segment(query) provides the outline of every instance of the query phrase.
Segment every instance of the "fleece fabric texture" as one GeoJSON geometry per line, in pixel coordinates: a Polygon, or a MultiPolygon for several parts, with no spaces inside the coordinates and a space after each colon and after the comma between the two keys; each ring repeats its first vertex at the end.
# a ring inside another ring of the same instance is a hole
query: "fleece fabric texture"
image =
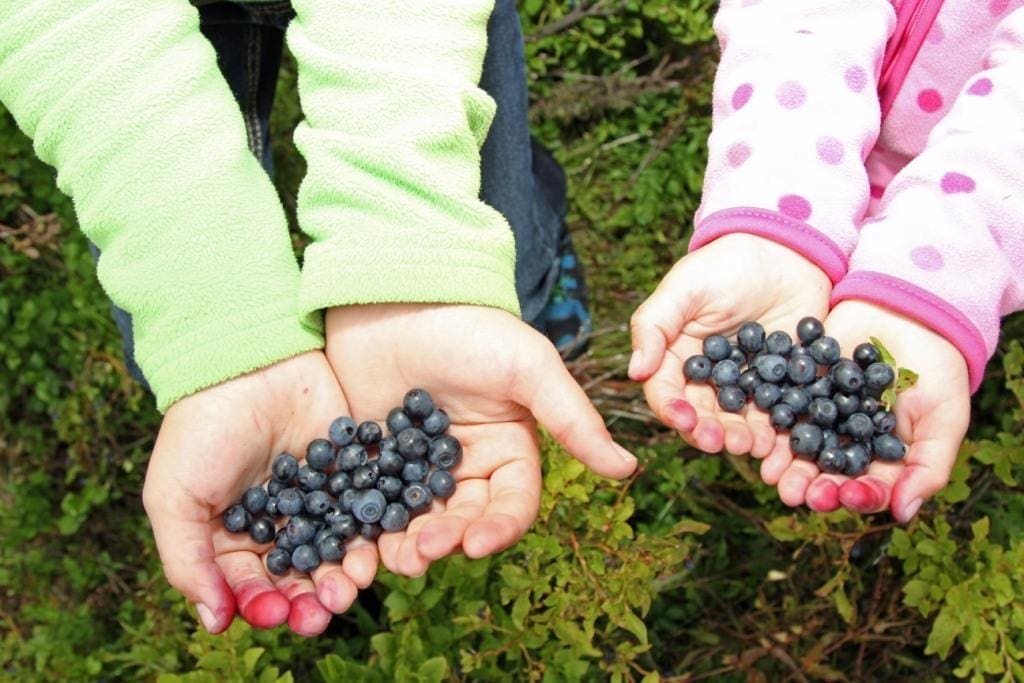
{"type": "Polygon", "coordinates": [[[214,49],[199,31],[197,10],[187,3],[158,0],[35,0],[0,4],[0,97],[23,131],[33,139],[37,156],[58,169],[57,186],[72,197],[83,232],[102,250],[97,276],[112,300],[134,317],[137,361],[153,388],[160,411],[189,393],[324,344],[317,316],[298,312],[299,270],[289,239],[284,213],[270,180],[249,151],[241,113],[217,66],[214,49]]]}
{"type": "Polygon", "coordinates": [[[914,19],[939,0],[906,0],[892,4],[883,0],[724,0],[714,22],[723,51],[714,91],[714,122],[704,193],[691,250],[732,231],[758,234],[786,244],[816,262],[834,281],[833,304],[852,298],[879,303],[925,323],[957,345],[967,361],[974,390],[997,344],[1001,317],[1024,306],[1024,129],[1020,124],[1024,109],[1024,0],[945,0],[930,27],[883,121],[878,96],[879,77],[901,50],[891,50],[921,26],[914,19]]]}

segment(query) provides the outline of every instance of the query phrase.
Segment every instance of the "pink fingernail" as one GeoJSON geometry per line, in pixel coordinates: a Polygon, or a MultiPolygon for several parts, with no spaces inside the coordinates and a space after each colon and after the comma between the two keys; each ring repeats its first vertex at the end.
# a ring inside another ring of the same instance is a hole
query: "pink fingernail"
{"type": "Polygon", "coordinates": [[[627,372],[631,379],[635,377],[643,360],[643,356],[641,350],[634,351],[630,360],[627,372]]]}
{"type": "Polygon", "coordinates": [[[216,629],[217,623],[216,618],[211,610],[203,603],[197,603],[196,607],[198,615],[204,627],[207,631],[212,633],[216,629]]]}
{"type": "Polygon", "coordinates": [[[917,513],[923,502],[922,498],[916,498],[903,507],[902,521],[905,523],[909,522],[915,515],[917,513]]]}

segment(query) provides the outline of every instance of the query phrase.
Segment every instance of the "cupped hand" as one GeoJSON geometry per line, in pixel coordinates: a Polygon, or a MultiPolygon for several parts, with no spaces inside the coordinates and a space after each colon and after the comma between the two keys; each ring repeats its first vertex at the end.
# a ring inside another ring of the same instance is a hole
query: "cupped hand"
{"type": "Polygon", "coordinates": [[[353,544],[342,565],[321,565],[310,578],[290,572],[281,578],[266,571],[263,556],[273,544],[258,545],[246,534],[229,534],[222,525],[222,511],[239,501],[245,490],[268,480],[272,458],[287,450],[302,459],[309,440],[326,434],[331,420],[348,412],[342,392],[324,354],[318,350],[290,358],[183,398],[166,411],[147,471],[143,499],[169,583],[194,603],[206,629],[217,634],[229,626],[237,610],[251,625],[267,629],[285,622],[300,635],[316,635],[326,628],[332,612],[343,612],[354,602],[358,588],[369,586],[377,570],[377,556],[372,544],[353,544]]]}
{"type": "Polygon", "coordinates": [[[889,309],[865,302],[849,300],[837,304],[825,322],[826,333],[840,341],[844,357],[849,357],[856,345],[875,337],[891,352],[898,366],[906,367],[920,375],[913,387],[899,394],[894,406],[897,423],[896,432],[908,446],[906,457],[900,462],[873,461],[865,474],[855,478],[819,473],[815,463],[792,458],[787,446],[778,448],[769,458],[773,467],[781,471],[778,485],[781,499],[792,506],[806,502],[814,510],[829,511],[842,506],[859,513],[871,513],[889,508],[899,522],[908,522],[924,502],[947,484],[970,419],[970,391],[967,365],[960,351],[951,343],[927,327],[889,309]]]}
{"type": "MultiPolygon", "coordinates": [[[[714,334],[733,335],[745,321],[759,321],[768,333],[780,329],[794,337],[798,321],[807,315],[822,319],[828,310],[831,283],[823,271],[798,253],[769,240],[746,234],[732,234],[720,238],[679,260],[631,318],[633,356],[629,365],[629,377],[644,382],[645,398],[660,421],[678,431],[686,443],[711,454],[725,449],[734,454],[750,454],[761,459],[771,453],[779,442],[765,412],[750,404],[740,413],[730,413],[720,408],[712,385],[687,382],[683,375],[683,364],[688,357],[702,353],[703,339],[714,334]]],[[[775,485],[769,476],[765,482],[775,485]]]]}
{"type": "Polygon", "coordinates": [[[327,354],[357,420],[371,419],[383,422],[390,408],[400,404],[409,388],[424,388],[451,417],[450,433],[463,443],[463,459],[453,471],[458,486],[448,501],[435,500],[430,511],[413,518],[406,530],[384,534],[377,540],[381,561],[389,570],[412,577],[424,573],[431,562],[461,549],[469,557],[478,558],[509,547],[525,533],[538,512],[541,482],[537,420],[572,454],[598,474],[619,479],[635,471],[636,459],[613,441],[603,421],[566,368],[551,342],[508,312],[483,306],[427,304],[377,304],[333,308],[327,315],[327,354]]]}

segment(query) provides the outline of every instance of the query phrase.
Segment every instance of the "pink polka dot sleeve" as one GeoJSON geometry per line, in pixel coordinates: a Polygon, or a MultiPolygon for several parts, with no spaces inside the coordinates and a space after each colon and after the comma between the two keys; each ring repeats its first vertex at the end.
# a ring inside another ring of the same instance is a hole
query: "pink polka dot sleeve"
{"type": "Polygon", "coordinates": [[[701,207],[697,215],[691,251],[728,233],[743,232],[764,236],[791,247],[820,266],[835,283],[846,273],[848,257],[858,237],[856,228],[869,204],[869,187],[863,160],[878,136],[880,112],[876,93],[877,75],[887,39],[895,24],[895,13],[887,0],[723,0],[714,25],[723,51],[713,93],[713,125],[701,207]]]}
{"type": "Polygon", "coordinates": [[[1002,316],[1024,308],[1024,62],[1024,9],[1008,16],[996,30],[984,64],[986,70],[967,80],[946,116],[933,128],[924,151],[894,177],[884,194],[876,216],[865,222],[850,262],[850,272],[833,290],[833,304],[849,298],[874,301],[921,321],[957,345],[968,362],[972,389],[978,389],[986,364],[996,348],[1002,316]]]}

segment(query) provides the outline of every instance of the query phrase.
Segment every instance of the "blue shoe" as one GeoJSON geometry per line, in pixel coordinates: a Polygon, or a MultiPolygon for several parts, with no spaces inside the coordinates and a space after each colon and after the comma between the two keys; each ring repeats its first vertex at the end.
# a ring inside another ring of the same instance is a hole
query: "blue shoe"
{"type": "Polygon", "coordinates": [[[559,273],[548,302],[533,324],[551,340],[564,360],[572,360],[580,356],[587,350],[592,329],[588,294],[581,263],[577,257],[570,235],[565,231],[560,242],[557,256],[559,273]]]}

